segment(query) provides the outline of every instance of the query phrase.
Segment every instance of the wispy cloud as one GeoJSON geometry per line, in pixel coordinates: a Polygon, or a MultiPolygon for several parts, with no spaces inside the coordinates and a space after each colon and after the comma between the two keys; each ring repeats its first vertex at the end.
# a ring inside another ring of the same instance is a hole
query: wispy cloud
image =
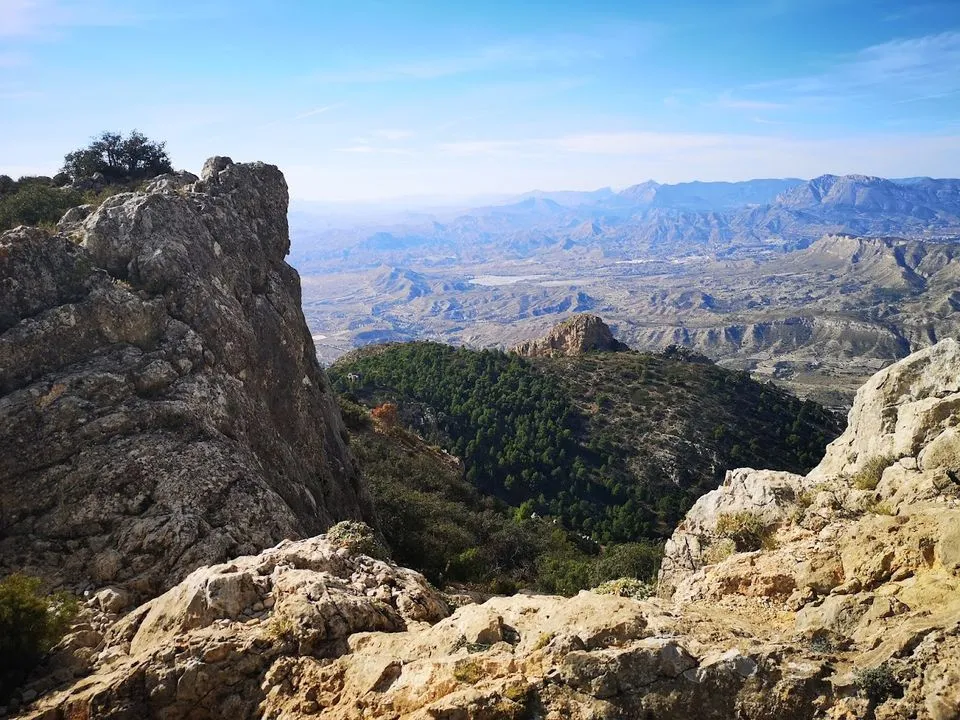
{"type": "Polygon", "coordinates": [[[942,33],[907,39],[898,39],[868,47],[846,58],[841,58],[830,68],[818,74],[790,78],[753,85],[750,89],[784,93],[791,96],[847,97],[881,91],[890,102],[905,95],[931,95],[937,93],[949,93],[960,89],[960,32],[949,31],[942,33]]]}
{"type": "Polygon", "coordinates": [[[353,68],[323,69],[311,76],[317,81],[327,83],[377,83],[398,80],[430,80],[503,68],[533,69],[547,67],[569,67],[581,63],[613,57],[627,57],[635,55],[649,47],[659,31],[659,26],[652,23],[627,23],[614,26],[603,26],[591,32],[558,34],[547,36],[522,38],[484,46],[460,54],[399,60],[376,66],[353,68]]]}
{"type": "Polygon", "coordinates": [[[26,55],[22,53],[11,51],[0,51],[0,69],[5,68],[10,68],[19,67],[28,64],[28,59],[26,55]]]}
{"type": "Polygon", "coordinates": [[[121,26],[135,24],[143,19],[141,15],[129,8],[128,4],[103,0],[93,0],[89,2],[80,2],[68,0],[1,0],[0,5],[0,36],[11,37],[26,37],[39,36],[47,32],[76,27],[121,26]]]}
{"type": "Polygon", "coordinates": [[[27,90],[6,90],[0,89],[0,100],[11,102],[38,99],[44,97],[43,93],[37,91],[27,90]]]}
{"type": "Polygon", "coordinates": [[[372,132],[371,134],[375,137],[390,141],[397,141],[411,138],[415,134],[413,131],[401,129],[380,129],[372,132]]]}
{"type": "Polygon", "coordinates": [[[729,93],[725,93],[713,101],[706,104],[710,106],[736,110],[763,111],[783,110],[789,107],[787,103],[755,99],[747,99],[734,97],[729,93]]]}
{"type": "Polygon", "coordinates": [[[291,118],[291,121],[297,121],[322,114],[323,114],[333,109],[343,106],[344,102],[341,102],[318,107],[301,113],[291,118]]]}
{"type": "Polygon", "coordinates": [[[224,0],[199,0],[189,3],[189,8],[178,7],[162,0],[145,0],[132,7],[132,2],[120,0],[0,0],[0,37],[30,39],[49,39],[50,35],[74,28],[95,27],[125,27],[163,20],[188,20],[209,19],[221,16],[232,9],[224,0]]]}
{"type": "Polygon", "coordinates": [[[519,140],[490,140],[447,143],[437,146],[437,152],[461,159],[490,157],[503,167],[537,166],[527,160],[534,158],[559,159],[563,167],[574,167],[578,162],[575,156],[597,156],[605,158],[600,165],[612,173],[616,167],[631,167],[638,177],[653,177],[668,181],[696,179],[742,179],[760,176],[812,176],[828,172],[863,172],[880,175],[895,175],[920,163],[925,167],[946,168],[960,159],[960,135],[912,135],[908,134],[866,135],[818,139],[779,134],[670,133],[636,131],[589,133],[519,140]]]}
{"type": "Polygon", "coordinates": [[[335,152],[358,154],[371,154],[411,156],[415,154],[413,150],[405,148],[387,147],[378,147],[367,144],[359,144],[350,146],[334,148],[335,152]]]}
{"type": "Polygon", "coordinates": [[[687,152],[719,147],[730,148],[761,145],[770,141],[763,136],[698,133],[671,133],[636,131],[632,132],[607,132],[572,134],[549,138],[537,138],[521,140],[489,140],[442,143],[437,148],[443,153],[462,156],[536,153],[540,152],[601,155],[644,155],[687,152]]]}
{"type": "Polygon", "coordinates": [[[345,105],[344,101],[320,106],[304,111],[293,116],[270,121],[261,126],[265,128],[275,127],[281,125],[296,123],[302,120],[321,115],[345,105]]]}

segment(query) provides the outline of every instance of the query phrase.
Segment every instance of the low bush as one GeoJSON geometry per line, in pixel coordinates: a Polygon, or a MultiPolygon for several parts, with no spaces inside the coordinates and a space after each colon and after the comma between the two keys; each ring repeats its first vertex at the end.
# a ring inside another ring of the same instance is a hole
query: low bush
{"type": "Polygon", "coordinates": [[[903,689],[890,666],[886,662],[874,668],[859,669],[854,672],[854,681],[859,691],[873,702],[880,703],[891,697],[902,697],[903,689]]]}
{"type": "Polygon", "coordinates": [[[77,613],[78,604],[75,598],[67,593],[44,594],[40,579],[14,573],[0,582],[0,701],[4,700],[26,677],[30,671],[61,638],[69,627],[77,613]]]}
{"type": "Polygon", "coordinates": [[[389,552],[378,539],[372,529],[364,523],[353,521],[341,521],[330,528],[326,534],[327,539],[339,547],[345,548],[352,553],[366,555],[373,558],[385,560],[389,558],[389,552]]]}
{"type": "Polygon", "coordinates": [[[770,544],[771,538],[771,532],[758,513],[747,511],[732,513],[720,513],[717,519],[715,533],[719,536],[733,541],[737,551],[744,552],[758,550],[770,544]]]}
{"type": "Polygon", "coordinates": [[[655,584],[644,582],[636,578],[625,577],[605,582],[593,589],[593,593],[611,595],[639,600],[648,598],[655,594],[655,584]]]}
{"type": "Polygon", "coordinates": [[[869,459],[853,476],[853,483],[854,487],[860,490],[876,490],[884,471],[892,464],[893,460],[885,456],[877,456],[869,459]]]}
{"type": "Polygon", "coordinates": [[[727,538],[724,538],[713,541],[708,545],[703,554],[703,560],[707,565],[718,564],[736,552],[736,545],[734,541],[727,538]]]}

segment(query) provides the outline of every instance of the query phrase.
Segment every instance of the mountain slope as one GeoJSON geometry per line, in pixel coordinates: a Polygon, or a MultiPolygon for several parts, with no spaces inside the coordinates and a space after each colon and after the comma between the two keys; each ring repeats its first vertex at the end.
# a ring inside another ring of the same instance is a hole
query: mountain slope
{"type": "Polygon", "coordinates": [[[425,574],[438,588],[453,583],[480,592],[510,593],[519,587],[569,594],[630,574],[651,583],[657,571],[662,547],[649,543],[633,543],[602,547],[533,514],[529,507],[512,508],[496,498],[483,494],[465,479],[464,463],[401,427],[366,413],[363,409],[341,399],[360,473],[369,485],[376,505],[379,527],[395,561],[425,574]]]}
{"type": "Polygon", "coordinates": [[[656,355],[630,352],[598,353],[530,360],[494,351],[475,351],[425,342],[371,347],[346,356],[329,369],[335,388],[371,406],[394,401],[404,422],[466,461],[467,478],[478,488],[516,505],[529,500],[539,513],[547,513],[604,541],[625,541],[665,534],[696,497],[717,485],[726,469],[739,464],[771,464],[778,468],[799,471],[813,466],[826,443],[840,431],[836,419],[814,403],[803,403],[780,390],[753,381],[745,374],[723,370],[703,358],[684,354],[656,355]]]}

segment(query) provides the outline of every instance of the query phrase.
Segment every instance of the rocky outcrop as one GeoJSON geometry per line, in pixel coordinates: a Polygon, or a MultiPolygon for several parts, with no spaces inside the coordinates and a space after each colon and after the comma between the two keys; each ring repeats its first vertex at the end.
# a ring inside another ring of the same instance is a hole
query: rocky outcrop
{"type": "Polygon", "coordinates": [[[668,543],[660,579],[660,592],[685,608],[715,603],[734,615],[773,613],[780,620],[768,633],[794,645],[807,644],[830,650],[837,665],[830,679],[834,694],[859,679],[862,688],[870,678],[884,677],[890,691],[881,697],[860,697],[846,716],[960,718],[958,686],[944,681],[960,663],[960,479],[960,397],[957,380],[960,369],[960,345],[951,338],[919,352],[875,375],[857,394],[846,431],[829,446],[821,464],[805,477],[745,470],[734,471],[720,488],[700,498],[668,543]],[[743,551],[731,542],[731,516],[751,522],[762,538],[762,547],[743,551]]]}
{"type": "Polygon", "coordinates": [[[599,316],[587,314],[578,314],[554,326],[545,337],[521,343],[513,347],[510,351],[525,357],[535,357],[565,355],[578,355],[590,352],[615,352],[629,350],[627,346],[614,338],[609,328],[599,316]]]}
{"type": "Polygon", "coordinates": [[[299,541],[286,541],[257,555],[237,558],[229,563],[196,569],[184,581],[100,631],[85,626],[67,636],[46,665],[53,677],[93,673],[65,690],[46,697],[34,717],[104,720],[111,718],[234,718],[261,717],[258,708],[280,692],[286,682],[289,658],[309,658],[321,666],[348,652],[351,637],[360,632],[400,632],[419,623],[435,623],[449,614],[444,600],[419,574],[355,552],[331,535],[299,541]]]}
{"type": "Polygon", "coordinates": [[[0,571],[22,570],[76,590],[112,586],[132,600],[149,598],[174,584],[198,566],[261,550],[283,539],[316,535],[340,518],[371,518],[370,499],[354,468],[335,401],[330,394],[301,311],[299,276],[283,259],[289,250],[286,183],[274,165],[233,163],[227,158],[212,158],[199,179],[186,173],[155,179],[145,192],[116,194],[95,210],[89,207],[67,213],[58,236],[23,227],[0,236],[0,542],[0,571]]]}
{"type": "Polygon", "coordinates": [[[823,663],[771,672],[778,660],[771,647],[746,655],[732,643],[722,651],[679,636],[692,621],[705,632],[722,632],[716,617],[698,612],[681,622],[660,604],[585,592],[571,599],[523,594],[462,606],[450,616],[441,596],[416,573],[339,547],[330,536],[284,543],[258,555],[195,571],[179,585],[100,632],[84,629],[66,638],[48,668],[91,674],[53,690],[25,710],[23,717],[39,719],[202,718],[521,718],[535,716],[553,718],[638,717],[687,718],[691,707],[703,708],[705,717],[731,717],[738,710],[750,718],[801,717],[822,685],[823,663]],[[753,709],[755,698],[764,691],[776,697],[761,710],[753,709]],[[77,646],[82,644],[86,667],[77,667],[77,646]]]}

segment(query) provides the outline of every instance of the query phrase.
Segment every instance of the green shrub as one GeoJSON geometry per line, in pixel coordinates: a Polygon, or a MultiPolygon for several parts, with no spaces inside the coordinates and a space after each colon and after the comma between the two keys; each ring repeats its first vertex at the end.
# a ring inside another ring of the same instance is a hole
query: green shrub
{"type": "Polygon", "coordinates": [[[736,545],[734,541],[728,538],[724,538],[712,542],[708,545],[703,554],[704,562],[709,565],[718,564],[736,552],[736,545]]]}
{"type": "Polygon", "coordinates": [[[893,462],[891,458],[884,456],[876,456],[869,459],[860,470],[855,473],[853,477],[853,483],[855,488],[862,490],[876,490],[883,473],[893,462]]]}
{"type": "Polygon", "coordinates": [[[659,569],[663,551],[662,546],[646,543],[627,543],[619,545],[608,545],[594,562],[591,571],[591,579],[594,586],[610,581],[626,578],[632,578],[641,581],[654,581],[659,569]]]}
{"type": "Polygon", "coordinates": [[[903,689],[890,666],[886,662],[874,668],[859,669],[854,672],[854,681],[860,692],[873,702],[880,703],[891,697],[902,697],[903,689]]]}
{"type": "Polygon", "coordinates": [[[594,588],[593,593],[611,595],[639,600],[648,598],[655,594],[655,585],[641,581],[636,578],[626,577],[613,580],[607,581],[594,588]]]}
{"type": "Polygon", "coordinates": [[[481,681],[487,675],[482,664],[472,659],[466,659],[456,662],[453,673],[456,680],[464,684],[474,685],[481,681]]]}
{"type": "Polygon", "coordinates": [[[590,560],[581,556],[565,556],[554,553],[540,557],[537,566],[539,583],[542,588],[548,592],[569,596],[574,595],[581,590],[592,587],[592,569],[590,560]]]}
{"type": "Polygon", "coordinates": [[[147,179],[173,171],[164,143],[150,140],[137,130],[133,130],[125,138],[121,133],[105,132],[92,139],[88,146],[65,155],[63,171],[75,180],[93,175],[98,172],[105,176],[110,182],[128,182],[147,179]]]}
{"type": "Polygon", "coordinates": [[[892,505],[886,501],[881,502],[872,502],[868,508],[869,513],[880,515],[893,516],[896,514],[892,505]]]}
{"type": "Polygon", "coordinates": [[[371,425],[370,417],[366,409],[360,405],[340,395],[338,399],[341,415],[346,426],[349,430],[356,431],[364,429],[371,425]]]}
{"type": "Polygon", "coordinates": [[[519,588],[515,581],[507,577],[499,576],[490,581],[487,587],[489,593],[496,595],[500,595],[511,596],[516,594],[519,588]]]}
{"type": "Polygon", "coordinates": [[[389,559],[389,552],[379,540],[372,529],[364,523],[353,521],[341,521],[330,528],[326,534],[326,538],[338,547],[345,548],[354,554],[361,554],[378,559],[389,559]]]}
{"type": "Polygon", "coordinates": [[[59,220],[67,209],[82,204],[83,199],[80,193],[70,190],[62,190],[58,188],[38,183],[25,183],[21,180],[16,191],[0,198],[0,230],[7,229],[21,225],[53,225],[59,220]]]}
{"type": "Polygon", "coordinates": [[[12,574],[0,582],[0,701],[4,700],[27,675],[37,663],[60,639],[69,627],[78,610],[78,603],[74,597],[66,593],[43,594],[41,580],[20,574],[12,574]]]}
{"type": "Polygon", "coordinates": [[[719,536],[733,541],[737,551],[744,552],[758,550],[770,543],[771,533],[759,514],[747,511],[732,513],[720,513],[717,519],[715,533],[719,536]]]}

